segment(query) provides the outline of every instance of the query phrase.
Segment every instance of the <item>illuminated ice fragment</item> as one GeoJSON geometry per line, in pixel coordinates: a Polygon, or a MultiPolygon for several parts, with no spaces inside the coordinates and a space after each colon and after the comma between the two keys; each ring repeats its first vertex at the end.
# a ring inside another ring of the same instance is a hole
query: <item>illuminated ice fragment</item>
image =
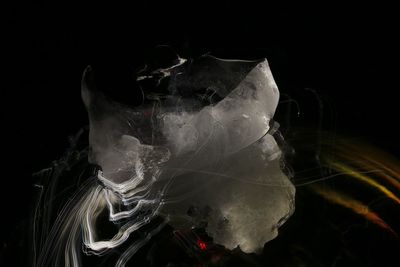
{"type": "MultiPolygon", "coordinates": [[[[239,246],[244,252],[255,252],[262,248],[264,243],[276,237],[278,227],[293,213],[295,188],[281,169],[281,151],[274,138],[270,128],[279,98],[279,93],[266,60],[252,61],[222,60],[206,56],[192,62],[186,62],[168,69],[169,79],[168,90],[162,98],[139,107],[131,108],[115,103],[90,87],[89,72],[83,80],[82,96],[88,111],[90,120],[90,131],[91,161],[102,168],[98,176],[108,192],[98,195],[106,197],[111,221],[132,218],[128,225],[143,225],[137,215],[153,209],[153,216],[160,215],[169,219],[169,223],[176,228],[204,227],[215,242],[231,249],[239,246]],[[113,205],[125,205],[125,209],[118,213],[113,205]]],[[[125,236],[131,233],[119,231],[118,235],[125,236]]],[[[90,240],[90,226],[86,238],[90,240]]],[[[144,75],[140,80],[152,78],[144,75]]],[[[122,229],[133,229],[123,225],[122,229]]]]}

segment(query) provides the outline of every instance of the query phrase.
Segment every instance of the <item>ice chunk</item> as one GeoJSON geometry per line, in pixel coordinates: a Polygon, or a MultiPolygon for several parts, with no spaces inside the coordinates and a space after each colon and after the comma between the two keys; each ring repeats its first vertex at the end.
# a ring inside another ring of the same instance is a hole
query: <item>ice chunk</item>
{"type": "MultiPolygon", "coordinates": [[[[169,219],[169,223],[177,228],[204,227],[215,242],[232,249],[238,246],[245,252],[254,252],[263,247],[264,243],[276,237],[278,227],[293,213],[295,188],[281,169],[281,152],[270,131],[270,125],[279,100],[279,93],[266,60],[252,61],[222,60],[207,55],[195,61],[187,61],[168,69],[169,89],[162,98],[157,99],[157,105],[151,103],[135,108],[128,108],[112,101],[90,87],[90,76],[87,72],[83,85],[82,96],[88,111],[90,120],[90,139],[91,153],[90,160],[100,166],[99,178],[106,187],[109,205],[125,205],[124,212],[119,214],[113,213],[110,218],[137,219],[136,215],[153,209],[152,216],[160,215],[169,219]],[[193,208],[207,212],[188,213],[193,208]]],[[[151,76],[143,76],[140,80],[151,79],[151,76]]]]}

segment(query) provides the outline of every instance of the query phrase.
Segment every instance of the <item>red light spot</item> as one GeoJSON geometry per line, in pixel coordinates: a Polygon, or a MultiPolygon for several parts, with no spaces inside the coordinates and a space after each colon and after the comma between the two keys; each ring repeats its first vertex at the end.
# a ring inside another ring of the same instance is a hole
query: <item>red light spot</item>
{"type": "Polygon", "coordinates": [[[197,242],[200,249],[202,250],[206,250],[207,248],[207,246],[205,242],[199,239],[197,242]]]}

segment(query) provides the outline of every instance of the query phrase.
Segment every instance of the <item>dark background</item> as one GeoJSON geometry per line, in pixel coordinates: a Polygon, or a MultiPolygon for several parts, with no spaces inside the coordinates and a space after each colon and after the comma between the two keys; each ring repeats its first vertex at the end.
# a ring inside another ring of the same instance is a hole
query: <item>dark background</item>
{"type": "MultiPolygon", "coordinates": [[[[28,255],[25,251],[29,240],[28,217],[32,209],[32,173],[48,166],[54,160],[60,157],[68,146],[68,136],[73,135],[88,122],[80,97],[80,81],[82,73],[87,65],[92,65],[100,78],[105,91],[118,100],[129,102],[129,97],[134,98],[134,73],[157,45],[169,45],[183,57],[193,58],[205,53],[227,58],[254,59],[266,56],[282,94],[288,94],[300,102],[301,116],[296,123],[317,124],[320,108],[318,100],[307,88],[314,90],[323,103],[324,127],[328,130],[354,137],[362,138],[400,157],[399,131],[398,70],[398,15],[393,7],[373,4],[347,5],[319,5],[275,6],[247,1],[236,4],[231,1],[184,3],[134,1],[138,4],[119,6],[82,5],[33,3],[17,4],[7,10],[7,28],[3,38],[6,68],[1,90],[3,159],[2,176],[2,222],[1,237],[3,250],[1,258],[18,256],[20,260],[28,255]]],[[[285,110],[278,110],[278,115],[285,110]]]]}

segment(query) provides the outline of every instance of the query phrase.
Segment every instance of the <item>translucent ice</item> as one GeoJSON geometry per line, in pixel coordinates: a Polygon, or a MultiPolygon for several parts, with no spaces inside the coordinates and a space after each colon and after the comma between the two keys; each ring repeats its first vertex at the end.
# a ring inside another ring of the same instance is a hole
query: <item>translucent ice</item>
{"type": "MultiPolygon", "coordinates": [[[[91,214],[97,214],[107,207],[110,221],[123,221],[118,233],[110,240],[96,240],[96,230],[92,221],[96,215],[84,221],[84,242],[90,250],[99,252],[120,245],[131,233],[156,216],[167,218],[169,224],[179,229],[203,226],[216,243],[232,249],[238,246],[245,252],[255,252],[262,248],[265,243],[276,237],[278,228],[293,213],[295,188],[281,169],[281,151],[273,136],[274,132],[272,119],[279,100],[279,93],[266,60],[255,61],[221,60],[207,55],[192,62],[178,61],[182,64],[174,65],[162,79],[169,79],[167,91],[161,95],[147,95],[149,100],[139,107],[127,107],[110,100],[90,86],[90,69],[86,71],[83,81],[82,96],[90,117],[90,161],[102,167],[97,176],[105,186],[93,191],[91,214]]],[[[142,80],[155,78],[150,74],[137,79],[142,80]]]]}

